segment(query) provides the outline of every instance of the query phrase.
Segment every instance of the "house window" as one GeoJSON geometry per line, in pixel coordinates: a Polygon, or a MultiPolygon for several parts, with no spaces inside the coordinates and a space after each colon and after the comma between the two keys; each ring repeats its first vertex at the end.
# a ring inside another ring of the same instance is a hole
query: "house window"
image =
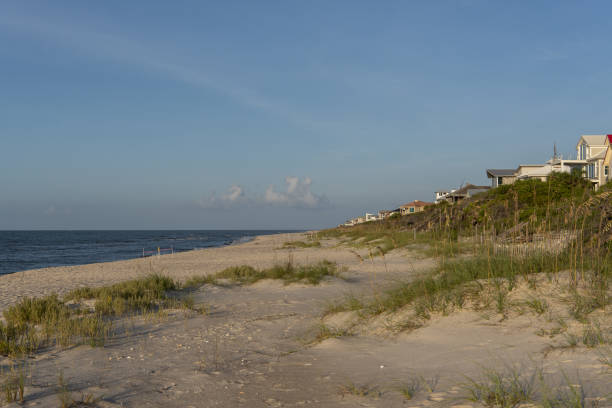
{"type": "Polygon", "coordinates": [[[607,176],[609,175],[609,166],[605,165],[607,166],[604,166],[604,175],[607,176]]]}
{"type": "Polygon", "coordinates": [[[413,207],[410,208],[410,213],[414,213],[415,212],[415,208],[413,207]]]}
{"type": "Polygon", "coordinates": [[[595,165],[592,163],[588,165],[587,177],[591,179],[595,178],[595,165]]]}
{"type": "Polygon", "coordinates": [[[498,177],[497,184],[498,186],[503,184],[503,179],[502,177],[498,177]]]}
{"type": "Polygon", "coordinates": [[[579,158],[581,160],[586,160],[587,158],[587,145],[584,143],[580,145],[579,158]]]}

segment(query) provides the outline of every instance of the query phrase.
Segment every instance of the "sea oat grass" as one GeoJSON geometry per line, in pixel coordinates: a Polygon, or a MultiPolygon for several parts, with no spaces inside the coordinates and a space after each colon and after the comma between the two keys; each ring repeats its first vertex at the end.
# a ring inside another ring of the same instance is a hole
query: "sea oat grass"
{"type": "Polygon", "coordinates": [[[283,244],[283,248],[291,249],[298,248],[317,248],[321,247],[321,245],[320,241],[316,240],[308,242],[302,241],[294,241],[286,242],[283,244]]]}
{"type": "Polygon", "coordinates": [[[341,275],[339,268],[336,264],[325,260],[311,265],[295,265],[291,259],[284,264],[280,264],[264,269],[257,269],[247,265],[233,266],[225,269],[215,274],[201,277],[191,277],[185,282],[184,287],[194,288],[208,283],[213,284],[217,284],[221,279],[240,284],[251,284],[264,279],[282,280],[286,284],[302,282],[314,285],[318,284],[327,277],[340,277],[341,275]]]}

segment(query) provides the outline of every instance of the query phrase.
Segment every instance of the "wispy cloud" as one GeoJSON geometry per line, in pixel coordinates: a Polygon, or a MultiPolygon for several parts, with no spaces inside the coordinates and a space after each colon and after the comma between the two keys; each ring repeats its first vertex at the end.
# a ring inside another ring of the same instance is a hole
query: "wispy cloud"
{"type": "Polygon", "coordinates": [[[53,204],[51,204],[43,210],[43,214],[46,216],[67,215],[71,215],[72,213],[72,209],[67,207],[62,209],[61,209],[57,207],[53,204]]]}
{"type": "Polygon", "coordinates": [[[227,191],[219,196],[217,196],[214,192],[206,198],[198,201],[197,203],[201,208],[210,209],[225,209],[239,206],[243,206],[252,204],[251,200],[246,197],[243,187],[236,185],[232,185],[227,191]]]}
{"type": "Polygon", "coordinates": [[[235,78],[229,78],[207,72],[193,64],[181,63],[179,57],[159,48],[112,34],[98,32],[70,24],[44,21],[27,16],[8,15],[0,13],[0,27],[35,35],[45,40],[90,56],[116,61],[126,64],[135,65],[146,71],[165,75],[170,79],[215,92],[233,100],[242,105],[284,118],[296,124],[319,128],[328,128],[335,125],[331,122],[321,121],[291,107],[287,103],[267,97],[251,88],[239,85],[235,78]]]}
{"type": "Polygon", "coordinates": [[[46,215],[50,216],[55,214],[56,212],[57,211],[55,206],[54,205],[50,205],[50,206],[46,208],[43,212],[46,215]]]}

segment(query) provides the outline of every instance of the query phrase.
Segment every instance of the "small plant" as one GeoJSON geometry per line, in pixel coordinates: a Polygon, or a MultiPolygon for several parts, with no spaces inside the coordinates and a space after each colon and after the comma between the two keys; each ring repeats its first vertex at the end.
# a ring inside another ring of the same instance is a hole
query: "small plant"
{"type": "Polygon", "coordinates": [[[320,324],[317,329],[317,333],[315,337],[315,342],[320,342],[327,339],[332,338],[336,338],[350,336],[352,335],[351,331],[347,329],[334,328],[324,324],[320,324]]]}
{"type": "Polygon", "coordinates": [[[215,284],[217,279],[212,275],[202,275],[198,276],[193,276],[189,278],[183,283],[182,287],[186,289],[191,289],[198,288],[206,284],[215,284]]]}
{"type": "Polygon", "coordinates": [[[421,376],[411,378],[408,382],[399,387],[399,392],[403,395],[405,399],[410,400],[418,393],[422,390],[426,391],[428,393],[433,393],[436,387],[439,380],[439,376],[435,375],[435,376],[428,378],[421,376]]]}
{"type": "Polygon", "coordinates": [[[560,387],[556,387],[554,391],[541,379],[542,396],[538,402],[538,404],[544,408],[588,408],[586,407],[594,408],[598,406],[594,403],[588,404],[586,398],[586,393],[582,384],[573,384],[569,379],[565,373],[563,373],[565,385],[560,387]]]}
{"type": "Polygon", "coordinates": [[[612,349],[611,347],[607,347],[598,351],[599,357],[598,361],[608,368],[608,370],[612,370],[612,349]]]}
{"type": "Polygon", "coordinates": [[[351,293],[344,296],[344,298],[340,301],[332,302],[328,304],[323,315],[327,315],[347,311],[358,311],[366,307],[362,300],[355,295],[351,293]]]}
{"type": "Polygon", "coordinates": [[[582,337],[582,342],[586,347],[591,348],[607,343],[607,339],[598,323],[593,323],[595,324],[590,324],[584,327],[582,337]]]}
{"type": "Polygon", "coordinates": [[[68,385],[65,380],[61,370],[58,379],[58,383],[57,394],[61,408],[95,407],[101,398],[97,398],[92,394],[86,394],[82,393],[79,399],[75,399],[72,394],[68,387],[68,385]]]}
{"type": "Polygon", "coordinates": [[[533,310],[536,314],[541,315],[546,312],[549,308],[548,304],[545,299],[535,298],[537,297],[532,297],[525,301],[526,305],[533,310]]]}
{"type": "Polygon", "coordinates": [[[10,372],[6,376],[1,385],[6,403],[17,402],[23,403],[24,401],[25,379],[26,381],[25,364],[17,368],[13,365],[11,365],[10,372]]]}
{"type": "Polygon", "coordinates": [[[408,382],[399,387],[399,391],[406,400],[410,400],[420,391],[422,387],[422,383],[421,378],[411,378],[408,382]]]}
{"type": "Polygon", "coordinates": [[[345,385],[340,386],[339,392],[343,397],[346,395],[351,395],[359,397],[374,396],[380,396],[381,392],[375,387],[371,387],[367,385],[358,385],[352,382],[350,382],[345,385]]]}
{"type": "Polygon", "coordinates": [[[467,391],[469,395],[468,399],[474,402],[478,402],[489,407],[512,408],[521,403],[525,403],[532,400],[535,390],[535,380],[539,372],[537,369],[529,378],[524,378],[516,368],[508,367],[502,370],[486,369],[485,368],[481,379],[477,380],[467,377],[467,383],[463,384],[463,388],[467,391]]]}
{"type": "Polygon", "coordinates": [[[572,333],[566,333],[565,332],[564,337],[565,343],[560,347],[567,348],[576,348],[580,341],[580,339],[576,334],[572,333]]]}

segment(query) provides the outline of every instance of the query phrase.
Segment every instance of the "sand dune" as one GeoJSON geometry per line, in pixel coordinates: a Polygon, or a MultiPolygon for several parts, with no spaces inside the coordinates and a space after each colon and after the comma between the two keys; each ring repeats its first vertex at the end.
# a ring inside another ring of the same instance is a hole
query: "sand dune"
{"type": "MultiPolygon", "coordinates": [[[[81,346],[62,351],[48,350],[31,360],[32,381],[26,390],[26,406],[57,406],[56,378],[60,369],[75,394],[83,393],[101,397],[98,406],[153,407],[318,407],[357,406],[386,407],[475,405],[466,400],[465,375],[477,378],[485,367],[516,365],[527,375],[539,364],[546,375],[554,376],[562,372],[579,374],[585,388],[597,393],[609,383],[610,375],[596,350],[582,348],[545,353],[551,340],[536,333],[540,320],[527,315],[510,319],[484,318],[481,314],[468,310],[432,319],[426,326],[411,332],[384,335],[373,330],[358,330],[355,335],[312,342],[320,324],[345,326],[351,314],[321,318],[325,306],[350,292],[358,296],[372,296],[400,279],[409,279],[435,265],[435,261],[406,251],[394,251],[381,258],[368,259],[364,250],[358,257],[354,249],[324,242],[321,248],[282,249],[284,242],[304,239],[303,233],[259,237],[251,242],[233,246],[144,259],[70,267],[35,270],[1,277],[1,306],[6,307],[24,296],[37,296],[52,292],[60,293],[84,285],[104,285],[140,276],[151,271],[162,272],[176,279],[216,272],[228,266],[246,264],[257,267],[266,267],[291,258],[297,263],[305,264],[327,259],[345,267],[344,279],[331,278],[316,286],[266,280],[247,286],[223,286],[205,285],[194,293],[195,303],[208,305],[208,315],[187,316],[178,311],[158,320],[139,318],[121,319],[116,326],[128,329],[101,348],[81,346]],[[401,390],[416,386],[413,396],[409,401],[401,390]]],[[[603,399],[598,406],[610,406],[603,399]]]]}

